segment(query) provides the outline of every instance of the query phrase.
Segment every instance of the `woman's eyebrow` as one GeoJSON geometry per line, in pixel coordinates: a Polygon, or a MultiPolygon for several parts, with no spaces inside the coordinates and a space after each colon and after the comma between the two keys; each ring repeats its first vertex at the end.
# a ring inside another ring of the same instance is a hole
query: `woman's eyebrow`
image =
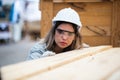
{"type": "Polygon", "coordinates": [[[58,28],[57,29],[65,32],[74,33],[74,32],[69,31],[58,28]]]}

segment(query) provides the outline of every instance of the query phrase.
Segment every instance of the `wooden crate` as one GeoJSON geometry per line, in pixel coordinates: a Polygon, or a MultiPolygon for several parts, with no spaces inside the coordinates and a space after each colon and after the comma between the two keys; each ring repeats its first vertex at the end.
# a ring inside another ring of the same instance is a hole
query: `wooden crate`
{"type": "Polygon", "coordinates": [[[119,24],[120,18],[120,0],[40,0],[40,10],[42,11],[41,28],[40,33],[41,31],[41,37],[44,37],[50,29],[52,25],[52,22],[51,22],[53,18],[59,10],[63,8],[70,7],[76,10],[79,14],[80,15],[83,26],[81,32],[81,33],[83,37],[83,42],[87,43],[91,46],[102,45],[107,45],[120,46],[120,22],[119,24]]]}
{"type": "Polygon", "coordinates": [[[97,46],[95,47],[86,48],[79,50],[75,50],[59,54],[58,54],[54,56],[47,57],[34,60],[22,62],[21,63],[13,64],[6,66],[2,66],[4,67],[0,68],[1,76],[2,80],[120,80],[120,47],[116,48],[112,48],[111,46],[97,46]]]}

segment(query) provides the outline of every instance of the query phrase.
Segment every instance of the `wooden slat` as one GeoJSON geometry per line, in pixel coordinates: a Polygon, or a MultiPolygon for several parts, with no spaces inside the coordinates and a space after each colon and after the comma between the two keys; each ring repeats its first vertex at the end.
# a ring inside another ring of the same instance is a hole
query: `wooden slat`
{"type": "Polygon", "coordinates": [[[84,42],[85,43],[86,43],[91,46],[95,46],[104,45],[110,45],[111,43],[110,38],[112,37],[110,36],[83,36],[83,38],[82,38],[84,42]]]}
{"type": "Polygon", "coordinates": [[[48,32],[52,25],[51,20],[52,22],[53,14],[53,4],[51,0],[46,1],[42,0],[40,0],[40,4],[41,16],[42,16],[41,19],[40,24],[41,28],[40,32],[41,34],[41,38],[43,38],[48,32]]]}
{"type": "Polygon", "coordinates": [[[83,59],[78,60],[71,63],[63,66],[61,67],[59,67],[53,70],[40,74],[37,75],[26,79],[31,80],[39,80],[37,79],[44,80],[120,80],[120,75],[119,77],[120,73],[120,48],[113,48],[108,50],[107,50],[99,53],[95,55],[89,56],[83,59]]]}
{"type": "Polygon", "coordinates": [[[118,47],[119,46],[120,48],[120,0],[114,0],[113,5],[113,17],[112,26],[112,30],[111,34],[112,32],[112,36],[111,40],[112,44],[114,47],[118,47]]]}
{"type": "Polygon", "coordinates": [[[69,52],[59,54],[54,56],[42,58],[37,60],[23,62],[18,64],[11,65],[2,67],[1,69],[2,77],[3,80],[10,80],[23,79],[31,77],[41,73],[46,72],[48,71],[56,68],[67,64],[75,61],[79,59],[85,58],[85,57],[93,55],[98,53],[99,52],[106,50],[111,48],[111,46],[100,46],[96,47],[86,48],[84,49],[71,51],[69,52]]]}

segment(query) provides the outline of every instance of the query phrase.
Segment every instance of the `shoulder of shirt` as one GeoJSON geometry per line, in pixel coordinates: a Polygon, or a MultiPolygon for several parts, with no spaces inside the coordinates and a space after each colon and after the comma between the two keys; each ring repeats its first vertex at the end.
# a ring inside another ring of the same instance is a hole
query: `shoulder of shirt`
{"type": "Polygon", "coordinates": [[[41,49],[45,49],[46,47],[46,42],[45,44],[43,40],[39,40],[41,41],[35,43],[35,45],[31,48],[41,49]]]}

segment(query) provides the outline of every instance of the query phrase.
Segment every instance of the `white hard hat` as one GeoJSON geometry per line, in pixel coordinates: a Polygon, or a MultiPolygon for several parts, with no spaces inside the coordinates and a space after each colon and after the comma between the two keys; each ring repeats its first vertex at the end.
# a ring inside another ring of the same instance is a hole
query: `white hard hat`
{"type": "Polygon", "coordinates": [[[82,26],[79,15],[78,14],[76,11],[70,8],[65,8],[61,10],[57,13],[57,14],[53,19],[53,21],[52,19],[53,23],[57,21],[63,21],[72,23],[78,25],[81,29],[82,26]]]}

